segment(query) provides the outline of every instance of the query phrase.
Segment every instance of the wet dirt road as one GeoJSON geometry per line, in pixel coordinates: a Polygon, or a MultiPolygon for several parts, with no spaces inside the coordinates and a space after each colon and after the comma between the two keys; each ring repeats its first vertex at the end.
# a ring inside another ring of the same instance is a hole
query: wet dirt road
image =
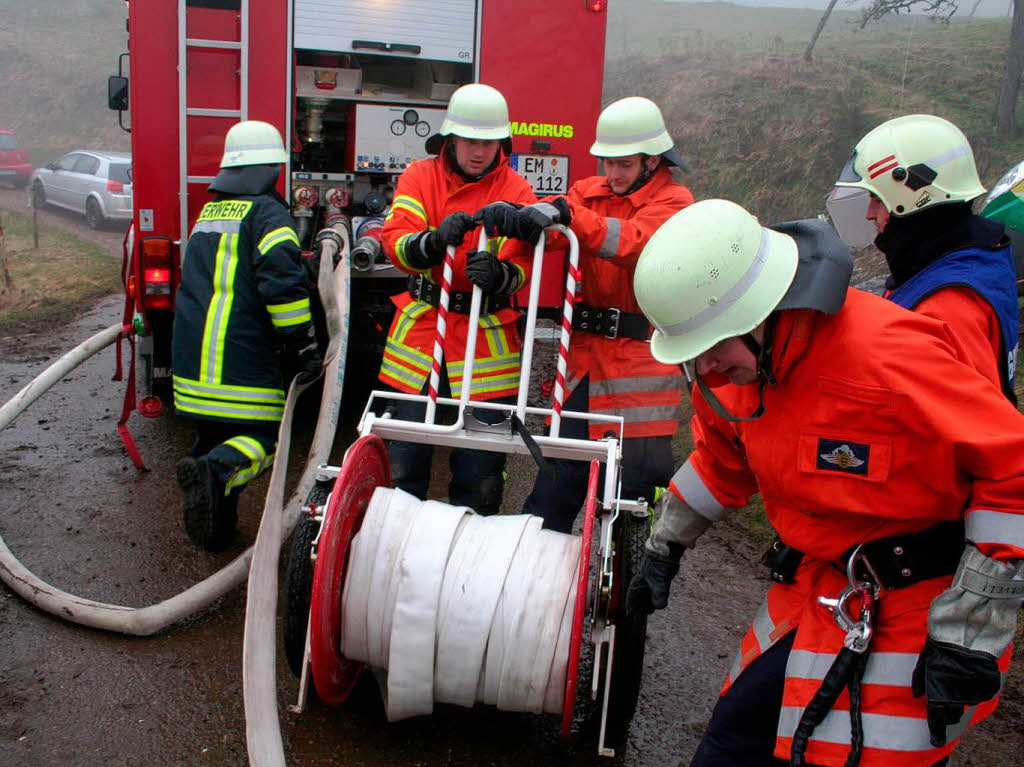
{"type": "MultiPolygon", "coordinates": [[[[115,430],[123,387],[110,382],[115,357],[111,348],[78,369],[0,434],[0,535],[26,566],[54,585],[89,598],[136,606],[165,599],[214,572],[254,541],[261,504],[257,487],[243,495],[238,540],[230,551],[215,556],[190,545],[182,528],[173,466],[190,444],[189,424],[169,416],[151,421],[134,416],[130,425],[151,471],[138,474],[125,456],[115,430]]],[[[33,609],[5,588],[0,592],[0,765],[238,765],[247,763],[241,673],[244,592],[241,587],[210,609],[152,638],[125,638],[68,624],[33,609]]],[[[715,528],[685,560],[669,608],[651,619],[643,690],[629,741],[616,763],[623,765],[688,764],[738,642],[766,587],[757,548],[735,524],[715,528]]],[[[302,717],[286,711],[297,689],[279,651],[277,674],[283,736],[290,765],[583,765],[595,763],[593,734],[585,729],[566,744],[557,737],[557,719],[442,706],[433,717],[387,725],[372,685],[367,683],[347,705],[332,710],[315,701],[302,717]]],[[[119,300],[113,296],[65,327],[34,335],[0,338],[0,401],[6,401],[50,361],[98,330],[119,320],[119,300]]],[[[999,713],[967,738],[953,765],[1018,765],[1024,744],[1021,728],[1021,664],[1007,682],[1007,699],[999,713]]],[[[514,509],[530,488],[534,471],[526,458],[512,463],[506,509],[514,509]]],[[[336,446],[338,455],[350,433],[344,433],[336,446]]]]}
{"type": "MultiPolygon", "coordinates": [[[[134,416],[130,425],[151,472],[137,473],[124,454],[115,430],[122,387],[110,382],[114,353],[108,349],[77,370],[0,435],[0,534],[25,565],[52,584],[88,598],[137,606],[168,598],[222,566],[254,540],[260,508],[255,490],[243,495],[239,537],[231,551],[218,555],[203,554],[187,541],[182,528],[172,466],[189,445],[188,423],[167,416],[151,421],[134,416]]],[[[244,595],[241,587],[212,609],[154,638],[125,638],[73,626],[40,613],[3,588],[0,593],[0,721],[0,764],[241,764],[246,761],[240,675],[244,595]]],[[[446,707],[433,718],[387,725],[371,684],[352,703],[334,711],[316,703],[301,717],[285,712],[281,720],[290,764],[421,764],[482,765],[591,764],[594,760],[593,734],[582,734],[566,745],[557,738],[557,719],[446,707]]],[[[730,620],[709,630],[683,619],[699,610],[696,598],[675,599],[671,611],[652,620],[648,675],[633,738],[620,764],[667,764],[690,752],[746,616],[757,606],[757,593],[746,586],[752,550],[709,566],[691,584],[722,580],[730,620]],[[702,647],[720,648],[705,658],[702,647]]],[[[73,325],[47,336],[0,339],[0,397],[5,401],[51,358],[117,318],[118,300],[111,297],[73,325]]],[[[527,461],[515,460],[506,506],[513,509],[529,491],[534,471],[527,461]]],[[[281,660],[277,669],[281,709],[295,697],[296,685],[281,660]]],[[[725,554],[725,541],[705,551],[725,554]]]]}

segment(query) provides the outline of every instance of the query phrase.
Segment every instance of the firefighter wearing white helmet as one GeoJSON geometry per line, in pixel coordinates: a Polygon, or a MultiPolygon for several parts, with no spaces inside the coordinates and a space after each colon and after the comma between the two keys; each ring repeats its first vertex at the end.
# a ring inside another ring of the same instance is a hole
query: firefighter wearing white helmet
{"type": "Polygon", "coordinates": [[[774,582],[740,646],[691,767],[785,763],[828,767],[945,764],[962,733],[995,710],[1024,588],[1024,472],[1019,457],[1024,446],[1024,417],[964,359],[963,351],[945,323],[905,311],[886,299],[847,287],[853,266],[848,251],[828,224],[815,219],[762,227],[751,214],[731,202],[711,200],[694,204],[668,220],[650,240],[637,265],[634,288],[641,307],[656,328],[650,351],[666,364],[692,361],[699,386],[693,392],[693,450],[662,498],[643,561],[626,594],[626,612],[648,612],[665,607],[681,558],[709,527],[760,494],[766,517],[779,536],[764,557],[774,582]],[[849,687],[849,699],[833,710],[838,695],[849,687]]]}
{"type": "MultiPolygon", "coordinates": [[[[436,322],[446,251],[450,246],[455,252],[439,390],[440,396],[460,396],[468,333],[478,332],[475,370],[487,372],[473,379],[473,399],[513,402],[520,376],[518,314],[511,306],[511,296],[526,284],[532,252],[524,243],[513,239],[490,241],[491,251],[477,251],[479,223],[472,213],[497,199],[525,205],[537,199],[527,181],[510,167],[511,129],[507,104],[499,90],[484,84],[469,84],[458,88],[452,96],[439,132],[427,140],[426,149],[433,157],[412,163],[401,175],[382,233],[385,250],[395,267],[409,274],[408,291],[393,297],[397,310],[387,338],[379,376],[382,383],[398,392],[418,394],[426,391],[432,362],[436,322]],[[468,327],[472,286],[479,286],[485,295],[478,328],[468,327]]],[[[449,496],[452,504],[469,506],[482,515],[497,513],[501,503],[506,455],[502,453],[459,448],[452,451],[449,496]]],[[[399,441],[388,444],[393,486],[425,499],[431,475],[432,446],[399,441]]],[[[417,403],[395,400],[396,418],[422,421],[425,407],[417,403]]],[[[476,416],[486,421],[501,418],[499,411],[479,411],[476,416]]]]}
{"type": "MultiPolygon", "coordinates": [[[[632,288],[632,274],[637,258],[654,231],[670,216],[694,201],[690,190],[673,179],[669,167],[684,167],[657,105],[644,97],[628,97],[609,104],[599,116],[591,154],[602,159],[605,173],[576,182],[564,196],[553,196],[520,210],[498,205],[482,211],[483,223],[494,231],[535,241],[541,229],[556,222],[569,226],[580,240],[580,276],[573,316],[573,341],[569,348],[566,409],[623,417],[625,422],[622,445],[623,494],[627,497],[654,500],[672,473],[671,438],[677,429],[683,382],[677,367],[659,364],[647,352],[651,326],[640,312],[632,288]]],[[[580,461],[554,460],[559,471],[539,474],[524,510],[544,517],[546,528],[568,533],[585,497],[588,467],[580,461]]],[[[569,420],[562,421],[561,436],[580,438],[601,438],[613,426],[607,422],[569,420]]]]}
{"type": "Polygon", "coordinates": [[[859,142],[839,178],[828,205],[841,234],[850,245],[863,245],[873,236],[875,246],[884,253],[890,272],[887,297],[900,305],[950,323],[964,345],[973,365],[1015,402],[1013,383],[1019,331],[1015,266],[1010,245],[1001,224],[972,214],[971,201],[984,193],[967,138],[954,124],[932,115],[911,115],[889,120],[871,131],[859,142]]]}
{"type": "Polygon", "coordinates": [[[288,161],[288,156],[285,151],[280,133],[273,125],[261,121],[251,120],[238,123],[230,128],[225,139],[225,146],[220,167],[225,168],[260,165],[278,165],[288,161]]]}
{"type": "Polygon", "coordinates": [[[174,400],[177,412],[195,421],[198,436],[189,456],[178,462],[177,477],[185,496],[184,517],[186,532],[194,543],[211,551],[228,547],[235,530],[238,495],[245,485],[272,464],[285,397],[283,374],[276,352],[279,346],[289,352],[303,378],[318,376],[322,363],[313,330],[309,293],[300,255],[300,244],[287,205],[275,188],[282,165],[289,159],[277,128],[261,121],[244,121],[233,126],[226,135],[221,169],[208,190],[216,197],[205,205],[194,224],[182,264],[182,280],[176,299],[172,346],[174,400]]]}

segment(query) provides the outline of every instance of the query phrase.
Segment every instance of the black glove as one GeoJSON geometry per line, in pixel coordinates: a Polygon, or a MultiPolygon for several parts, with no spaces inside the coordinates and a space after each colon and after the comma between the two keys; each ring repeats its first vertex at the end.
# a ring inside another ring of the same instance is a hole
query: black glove
{"type": "Polygon", "coordinates": [[[564,197],[558,197],[550,202],[541,202],[526,206],[517,212],[515,223],[515,233],[510,235],[533,244],[537,242],[543,230],[555,224],[561,224],[567,226],[571,223],[572,218],[570,205],[564,197]]]}
{"type": "Polygon", "coordinates": [[[991,699],[999,692],[1001,678],[995,657],[983,651],[970,650],[958,645],[940,642],[928,637],[922,650],[912,676],[912,691],[915,698],[925,695],[931,744],[937,748],[946,745],[946,727],[960,723],[966,708],[991,699]]]}
{"type": "Polygon", "coordinates": [[[521,206],[506,202],[500,201],[488,205],[478,210],[474,216],[482,225],[488,236],[511,236],[515,229],[515,223],[516,215],[521,206]]]}
{"type": "Polygon", "coordinates": [[[521,273],[514,265],[503,261],[486,251],[472,251],[467,256],[465,271],[467,278],[475,285],[479,286],[485,293],[501,295],[509,295],[519,290],[521,273]]]}
{"type": "Polygon", "coordinates": [[[297,352],[297,366],[298,370],[295,377],[295,381],[301,384],[308,383],[316,379],[321,374],[323,366],[323,360],[314,340],[297,352]]]}
{"type": "Polygon", "coordinates": [[[629,584],[625,600],[625,610],[627,615],[635,615],[641,613],[649,615],[656,609],[664,609],[667,605],[670,585],[679,570],[683,547],[675,544],[669,544],[674,554],[678,549],[679,557],[672,559],[665,559],[646,552],[639,568],[629,584]]]}
{"type": "Polygon", "coordinates": [[[460,247],[467,234],[479,225],[473,216],[463,212],[457,212],[447,216],[436,229],[428,233],[424,240],[424,249],[429,257],[436,259],[433,263],[438,264],[443,262],[447,246],[460,247]]]}

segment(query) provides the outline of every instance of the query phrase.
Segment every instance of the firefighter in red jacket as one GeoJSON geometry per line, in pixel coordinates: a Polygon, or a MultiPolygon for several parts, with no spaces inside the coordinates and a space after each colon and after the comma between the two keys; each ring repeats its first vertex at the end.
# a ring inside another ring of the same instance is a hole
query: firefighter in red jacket
{"type": "Polygon", "coordinates": [[[867,244],[848,223],[863,224],[865,218],[874,223],[874,244],[885,256],[890,272],[886,297],[907,308],[948,323],[957,334],[973,365],[1016,403],[1013,386],[1019,331],[1019,317],[1015,267],[1010,244],[1000,223],[972,214],[971,201],[984,193],[968,140],[954,124],[933,115],[908,115],[884,122],[861,139],[841,174],[829,204],[846,242],[854,247],[867,244]]]}
{"type": "MultiPolygon", "coordinates": [[[[383,229],[383,243],[394,266],[409,274],[408,291],[393,299],[397,309],[386,343],[380,374],[380,381],[401,393],[425,393],[432,364],[436,322],[446,247],[456,247],[439,396],[461,396],[472,286],[480,286],[485,295],[479,322],[471,398],[512,402],[519,388],[521,343],[516,324],[519,314],[510,305],[510,298],[526,284],[532,250],[523,242],[506,238],[490,239],[488,251],[477,251],[479,225],[472,214],[488,203],[501,198],[527,204],[537,199],[527,181],[510,168],[511,131],[506,100],[496,89],[479,83],[461,87],[452,95],[440,132],[427,140],[427,151],[438,156],[413,163],[399,179],[391,209],[383,229]]],[[[460,449],[451,451],[450,503],[469,506],[481,514],[496,514],[501,502],[505,453],[460,449]]],[[[424,499],[429,485],[432,446],[396,441],[389,444],[393,485],[424,499]]],[[[396,399],[396,418],[422,421],[425,406],[396,399]]],[[[503,417],[497,411],[476,411],[475,418],[489,422],[503,417]]]]}
{"type": "Polygon", "coordinates": [[[706,529],[760,491],[767,517],[790,551],[785,561],[772,561],[774,583],[741,644],[692,765],[763,765],[783,758],[796,765],[943,765],[963,732],[995,710],[1024,587],[1024,417],[973,367],[949,326],[847,285],[852,266],[845,248],[831,246],[818,220],[767,229],[734,203],[710,199],[672,217],[649,241],[635,271],[638,304],[656,327],[650,351],[665,363],[693,362],[698,382],[691,425],[695,448],[662,498],[640,570],[627,589],[626,610],[648,612],[664,606],[682,554],[706,529]]]}
{"type": "MultiPolygon", "coordinates": [[[[693,202],[691,191],[671,178],[670,166],[684,167],[655,103],[645,98],[629,97],[610,104],[599,116],[596,141],[589,151],[603,160],[606,175],[589,177],[574,184],[565,197],[550,198],[516,212],[496,206],[482,212],[486,226],[534,241],[540,228],[555,223],[567,224],[579,238],[581,278],[573,313],[573,334],[568,355],[565,409],[623,417],[622,469],[624,497],[654,499],[657,487],[666,485],[672,471],[671,436],[676,433],[683,382],[678,367],[664,365],[651,358],[648,348],[650,325],[640,312],[632,290],[632,274],[642,249],[655,230],[674,213],[693,202]]],[[[542,472],[525,504],[525,511],[545,517],[545,528],[568,533],[584,500],[588,467],[579,461],[555,460],[556,472],[542,472]]],[[[610,423],[563,420],[560,436],[578,438],[601,438],[614,428],[610,423]]]]}

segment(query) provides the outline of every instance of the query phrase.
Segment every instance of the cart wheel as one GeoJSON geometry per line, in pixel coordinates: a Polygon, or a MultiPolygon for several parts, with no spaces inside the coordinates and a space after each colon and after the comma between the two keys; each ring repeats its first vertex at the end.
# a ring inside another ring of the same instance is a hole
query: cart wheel
{"type": "Polygon", "coordinates": [[[600,467],[596,460],[591,460],[582,533],[582,541],[577,579],[577,588],[566,676],[561,735],[566,738],[570,735],[576,700],[578,682],[584,618],[587,608],[590,558],[597,503],[597,489],[600,467]]]}
{"type": "MultiPolygon", "coordinates": [[[[286,658],[290,669],[296,677],[301,675],[310,608],[310,597],[313,579],[313,564],[310,557],[312,543],[319,529],[319,525],[304,509],[295,527],[289,560],[285,575],[286,595],[284,618],[283,638],[286,658]]],[[[331,482],[319,482],[311,489],[305,505],[314,504],[319,508],[324,505],[332,487],[331,482]]]]}
{"type": "Polygon", "coordinates": [[[626,588],[639,568],[644,555],[644,545],[649,533],[649,518],[627,514],[620,518],[615,536],[615,544],[618,552],[613,600],[610,613],[616,616],[616,631],[606,732],[606,743],[614,747],[621,746],[626,736],[630,722],[636,710],[643,672],[647,624],[647,616],[642,614],[627,616],[624,608],[626,588]]]}
{"type": "Polygon", "coordinates": [[[365,511],[375,489],[380,486],[390,487],[390,472],[387,452],[382,440],[373,434],[356,440],[348,451],[326,509],[319,542],[317,560],[314,566],[310,610],[311,669],[316,692],[324,703],[334,706],[344,703],[357,681],[364,664],[346,659],[340,652],[342,591],[351,541],[360,528],[365,511]]]}

